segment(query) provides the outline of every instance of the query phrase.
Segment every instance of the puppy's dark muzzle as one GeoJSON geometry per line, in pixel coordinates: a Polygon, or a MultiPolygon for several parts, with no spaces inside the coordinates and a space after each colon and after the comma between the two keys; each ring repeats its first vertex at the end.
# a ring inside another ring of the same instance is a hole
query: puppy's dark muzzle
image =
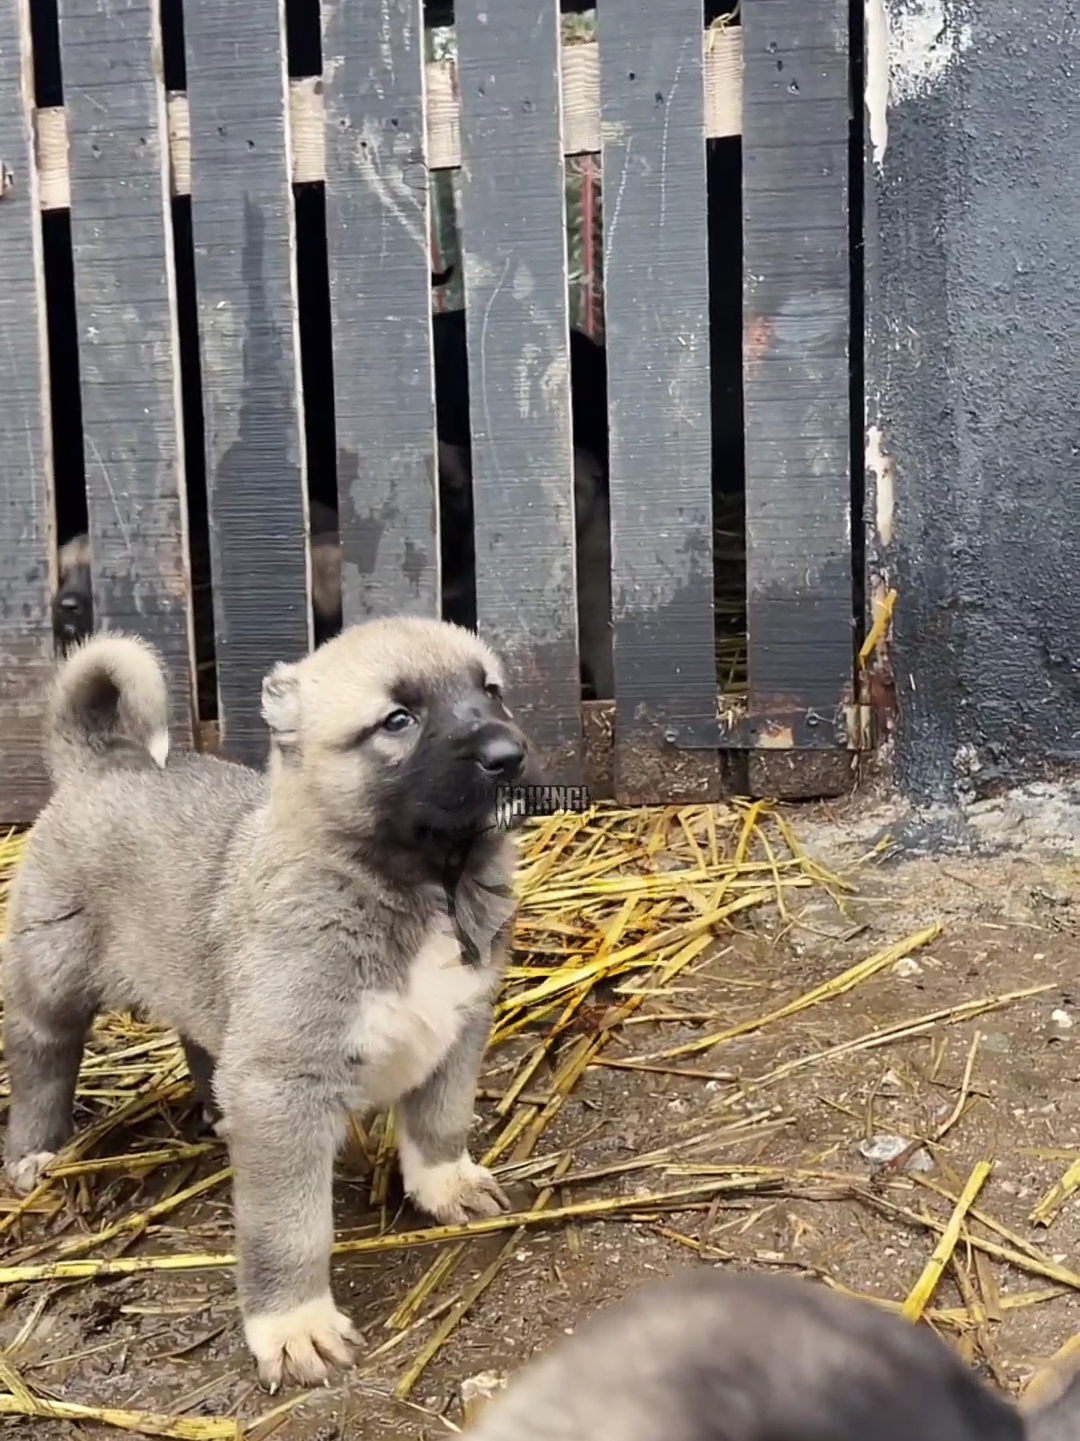
{"type": "Polygon", "coordinates": [[[74,643],[90,633],[93,627],[92,612],[91,608],[79,594],[61,590],[57,595],[53,607],[52,617],[54,633],[66,644],[74,643]]]}

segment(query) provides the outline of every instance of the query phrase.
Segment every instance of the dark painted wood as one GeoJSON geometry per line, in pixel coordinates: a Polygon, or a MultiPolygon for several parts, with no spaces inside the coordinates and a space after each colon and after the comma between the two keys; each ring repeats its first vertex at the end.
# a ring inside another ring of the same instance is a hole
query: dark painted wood
{"type": "Polygon", "coordinates": [[[305,477],[296,292],[295,229],[287,144],[287,108],[282,10],[279,0],[201,0],[184,10],[192,161],[192,216],[197,284],[222,741],[226,755],[259,765],[267,754],[266,730],[260,715],[261,679],[278,659],[296,659],[310,648],[312,623],[308,579],[305,477]]]}
{"type": "Polygon", "coordinates": [[[711,798],[718,793],[716,668],[714,635],[710,437],[708,255],[701,6],[698,0],[606,0],[598,12],[603,130],[606,336],[608,349],[615,690],[617,699],[615,771],[617,796],[629,802],[711,798]]]}
{"type": "Polygon", "coordinates": [[[743,10],[744,382],[746,462],[749,718],[759,744],[827,747],[846,743],[843,706],[851,697],[853,662],[849,347],[850,299],[848,212],[849,81],[847,44],[848,0],[757,0],[743,10]]]}
{"type": "Polygon", "coordinates": [[[62,68],[68,121],[72,240],[83,421],[83,438],[96,625],[139,633],[160,647],[169,673],[174,744],[190,745],[192,730],[193,647],[190,590],[184,531],[182,438],[165,99],[156,61],[155,7],[150,1],[62,0],[59,7],[62,68]]]}
{"type": "Polygon", "coordinates": [[[480,631],[504,655],[514,677],[515,704],[558,780],[581,780],[582,740],[575,587],[564,165],[562,154],[558,65],[559,21],[557,0],[504,0],[496,7],[483,0],[460,0],[456,10],[461,101],[462,180],[460,218],[465,288],[474,486],[478,618],[480,631]]]}
{"type": "Polygon", "coordinates": [[[324,39],[327,234],[332,305],[338,496],[343,556],[343,610],[345,623],[392,612],[438,615],[438,537],[434,480],[435,418],[432,366],[428,175],[424,161],[423,40],[415,0],[359,0],[327,8],[324,39]]]}
{"type": "Polygon", "coordinates": [[[46,434],[48,394],[45,347],[44,286],[32,124],[33,83],[29,61],[28,8],[5,0],[0,11],[0,151],[0,361],[0,719],[0,825],[31,822],[47,797],[47,780],[41,753],[41,724],[52,654],[49,608],[51,521],[51,491],[46,434]]]}

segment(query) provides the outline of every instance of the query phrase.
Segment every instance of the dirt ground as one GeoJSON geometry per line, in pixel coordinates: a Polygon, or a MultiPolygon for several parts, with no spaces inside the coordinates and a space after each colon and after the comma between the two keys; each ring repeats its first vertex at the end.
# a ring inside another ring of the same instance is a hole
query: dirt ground
{"type": "MultiPolygon", "coordinates": [[[[644,1279],[687,1265],[726,1265],[805,1273],[885,1301],[902,1302],[918,1278],[957,1197],[980,1160],[993,1166],[928,1312],[938,1330],[1002,1385],[1014,1389],[1080,1328],[1080,1278],[1071,1271],[1080,1232],[1080,1200],[1067,1199],[1047,1227],[1031,1223],[1031,1210],[1080,1155],[1080,981],[1076,961],[1080,906],[1073,852],[1023,834],[1024,851],[887,858],[861,866],[846,919],[819,897],[753,913],[750,922],[718,937],[699,962],[645,1002],[586,1070],[527,1165],[502,1171],[517,1208],[526,1211],[560,1159],[564,1170],[550,1205],[622,1198],[622,1208],[601,1219],[579,1217],[468,1240],[457,1263],[404,1327],[388,1328],[387,1318],[448,1245],[342,1257],[334,1266],[338,1299],[364,1329],[368,1346],[356,1369],[317,1393],[269,1398],[257,1389],[238,1325],[227,1267],[9,1287],[0,1314],[0,1344],[26,1384],[45,1399],[197,1417],[267,1417],[251,1434],[309,1441],[440,1438],[462,1425],[462,1383],[480,1373],[505,1374],[644,1279]],[[647,1060],[712,1031],[769,1013],[869,956],[938,922],[941,934],[838,996],[694,1054],[647,1060]],[[501,1263],[416,1379],[406,1402],[392,1394],[434,1333],[502,1255],[501,1263]],[[663,1204],[626,1198],[683,1191],[663,1204]]],[[[123,1256],[230,1248],[228,1186],[215,1188],[127,1239],[123,1256]]],[[[837,870],[853,864],[890,822],[861,803],[788,812],[806,851],[837,870]]],[[[166,1167],[139,1183],[123,1175],[94,1192],[72,1185],[62,1221],[68,1237],[154,1203],[170,1173],[166,1167]]],[[[336,1190],[341,1237],[373,1234],[370,1178],[345,1164],[336,1190]]],[[[196,1119],[188,1101],[123,1134],[131,1149],[157,1144],[170,1128],[195,1141],[196,1119]]],[[[2,1434],[55,1438],[107,1434],[85,1421],[0,1420],[2,1434]]],[[[495,1049],[485,1076],[475,1151],[482,1151],[509,1065],[495,1049]]],[[[0,1238],[6,1265],[40,1256],[38,1218],[27,1216],[0,1238]]],[[[185,1186],[227,1164],[217,1148],[183,1169],[185,1186]]],[[[424,1224],[391,1193],[388,1223],[398,1231],[424,1224]]],[[[549,1095],[550,1070],[529,1083],[541,1099],[549,1095]]]]}

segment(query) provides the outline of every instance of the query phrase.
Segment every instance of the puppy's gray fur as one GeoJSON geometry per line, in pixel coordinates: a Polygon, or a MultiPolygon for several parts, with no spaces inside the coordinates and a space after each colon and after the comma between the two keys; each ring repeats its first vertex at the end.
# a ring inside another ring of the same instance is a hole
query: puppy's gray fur
{"type": "Polygon", "coordinates": [[[56,790],[35,826],[12,890],[5,953],[5,1048],[13,1087],[4,1164],[17,1189],[25,1192],[71,1135],[73,1092],[87,1026],[99,1010],[131,1007],[180,1032],[197,1083],[214,1091],[233,1165],[238,1281],[245,1333],[265,1384],[325,1379],[327,1359],[347,1363],[356,1332],[330,1296],[331,1168],[350,1113],[396,1104],[404,1185],[419,1206],[447,1223],[499,1210],[506,1197],[467,1151],[476,1082],[513,912],[511,838],[491,828],[497,779],[539,780],[527,743],[503,706],[500,662],[475,635],[437,621],[399,617],[352,627],[298,663],[276,666],[262,686],[272,751],[266,774],[195,753],[167,755],[167,691],[159,657],[142,641],[107,633],[90,640],[61,667],[50,704],[46,751],[56,790]]]}
{"type": "Polygon", "coordinates": [[[1043,1377],[1043,1384],[1033,1396],[1027,1392],[1021,1401],[1021,1409],[1025,1416],[1029,1441],[1080,1441],[1080,1369],[1073,1363],[1072,1368],[1054,1369],[1050,1377],[1043,1377]]]}
{"type": "Polygon", "coordinates": [[[525,1368],[504,1393],[486,1405],[467,1435],[475,1441],[868,1441],[1023,1441],[1024,1425],[1009,1401],[992,1393],[932,1332],[808,1282],[700,1268],[643,1288],[583,1325],[570,1340],[525,1368]]]}

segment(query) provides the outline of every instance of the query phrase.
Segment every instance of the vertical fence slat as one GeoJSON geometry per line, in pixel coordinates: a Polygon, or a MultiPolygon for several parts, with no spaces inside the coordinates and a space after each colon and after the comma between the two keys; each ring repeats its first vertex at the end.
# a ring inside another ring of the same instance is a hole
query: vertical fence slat
{"type": "Polygon", "coordinates": [[[0,0],[0,225],[0,426],[0,824],[31,822],[47,797],[47,781],[41,754],[42,715],[52,656],[49,614],[51,477],[47,433],[48,392],[44,308],[44,277],[32,121],[32,83],[29,36],[29,0],[0,0]]]}
{"type": "Polygon", "coordinates": [[[759,0],[743,8],[744,74],[743,173],[744,213],[744,397],[746,434],[746,478],[749,712],[751,744],[821,748],[847,744],[843,705],[850,696],[853,670],[849,373],[848,366],[850,303],[848,204],[849,95],[846,0],[759,0]]]}
{"type": "Polygon", "coordinates": [[[481,631],[505,657],[514,674],[516,703],[556,779],[581,779],[581,710],[576,611],[570,405],[564,160],[561,143],[558,0],[499,0],[460,0],[456,10],[461,104],[462,185],[461,204],[473,458],[478,617],[481,631]]]}
{"type": "Polygon", "coordinates": [[[189,745],[192,731],[193,643],[183,495],[183,454],[165,101],[154,3],[141,0],[115,5],[102,0],[62,0],[59,7],[62,62],[68,123],[73,246],[87,497],[92,556],[96,624],[136,632],[159,645],[169,670],[174,743],[189,745]]]}
{"type": "Polygon", "coordinates": [[[342,549],[343,616],[346,624],[377,614],[401,612],[438,615],[438,537],[434,478],[435,418],[432,364],[428,176],[424,159],[423,32],[420,0],[358,0],[324,10],[327,230],[332,304],[338,495],[342,549]]]}
{"type": "Polygon", "coordinates": [[[278,659],[296,659],[310,648],[312,637],[296,280],[294,211],[291,189],[283,7],[279,0],[201,0],[185,8],[192,164],[192,210],[200,334],[221,726],[224,752],[235,758],[260,765],[268,748],[260,713],[261,678],[278,659]]]}
{"type": "Polygon", "coordinates": [[[604,170],[605,291],[611,462],[612,594],[616,712],[615,787],[626,802],[709,799],[718,793],[719,777],[712,550],[706,170],[705,161],[702,14],[700,0],[604,0],[598,12],[604,170]]]}

